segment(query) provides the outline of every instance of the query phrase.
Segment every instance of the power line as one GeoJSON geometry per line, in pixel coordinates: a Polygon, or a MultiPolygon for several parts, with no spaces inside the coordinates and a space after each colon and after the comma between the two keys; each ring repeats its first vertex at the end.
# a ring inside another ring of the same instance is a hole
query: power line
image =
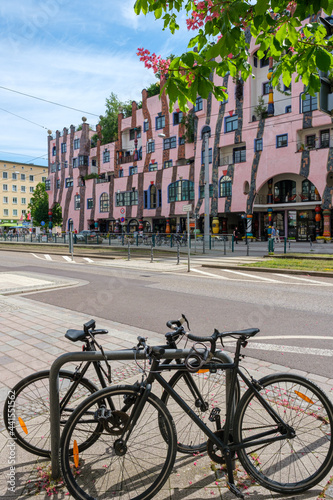
{"type": "Polygon", "coordinates": [[[47,127],[46,127],[30,120],[21,116],[11,112],[2,108],[0,108],[0,110],[4,111],[5,112],[21,119],[38,126],[42,128],[47,130],[49,128],[47,127]]]}
{"type": "Polygon", "coordinates": [[[55,105],[76,111],[94,116],[101,116],[94,113],[92,113],[75,108],[58,103],[45,99],[35,96],[21,92],[8,88],[1,86],[0,85],[0,89],[2,89],[15,93],[28,97],[38,100],[55,105]]]}

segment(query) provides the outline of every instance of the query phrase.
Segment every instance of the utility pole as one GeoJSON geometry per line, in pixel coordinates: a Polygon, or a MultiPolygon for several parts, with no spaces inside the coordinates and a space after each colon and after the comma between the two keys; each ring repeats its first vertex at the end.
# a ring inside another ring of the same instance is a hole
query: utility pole
{"type": "Polygon", "coordinates": [[[204,153],[204,183],[205,181],[204,188],[204,205],[205,209],[204,216],[204,240],[203,253],[205,253],[207,248],[209,248],[209,240],[210,218],[209,181],[209,144],[210,128],[207,126],[205,126],[202,132],[203,143],[204,153]]]}

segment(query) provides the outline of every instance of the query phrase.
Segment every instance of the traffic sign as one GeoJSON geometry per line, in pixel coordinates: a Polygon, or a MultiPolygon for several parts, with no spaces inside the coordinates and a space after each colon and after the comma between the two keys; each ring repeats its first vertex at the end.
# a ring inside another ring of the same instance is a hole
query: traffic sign
{"type": "Polygon", "coordinates": [[[183,212],[191,212],[192,210],[192,204],[187,204],[189,205],[183,205],[183,212]]]}
{"type": "Polygon", "coordinates": [[[125,208],[121,208],[120,211],[121,214],[125,214],[125,208]]]}
{"type": "Polygon", "coordinates": [[[121,217],[120,222],[123,223],[125,222],[125,218],[123,217],[121,217]]]}

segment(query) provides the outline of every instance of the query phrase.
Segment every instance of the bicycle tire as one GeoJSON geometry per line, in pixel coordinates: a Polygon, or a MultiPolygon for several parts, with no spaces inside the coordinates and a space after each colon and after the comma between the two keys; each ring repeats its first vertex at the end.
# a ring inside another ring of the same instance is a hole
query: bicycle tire
{"type": "MultiPolygon", "coordinates": [[[[45,370],[33,374],[23,379],[9,392],[4,405],[3,415],[6,428],[10,435],[15,439],[17,444],[27,451],[36,455],[44,457],[50,457],[51,452],[50,447],[50,426],[49,417],[50,413],[49,402],[49,370],[45,370]]],[[[75,400],[77,402],[99,390],[96,386],[86,378],[82,378],[72,397],[71,402],[75,400]]],[[[59,396],[61,401],[68,389],[68,383],[73,380],[73,372],[62,370],[59,373],[59,396]]],[[[65,411],[72,414],[73,408],[66,407],[65,411]]],[[[64,425],[63,419],[61,425],[64,425]]]]}
{"type": "MultiPolygon", "coordinates": [[[[210,363],[205,365],[203,369],[208,371],[204,372],[201,370],[195,373],[190,373],[186,371],[177,371],[172,377],[169,382],[170,386],[179,394],[186,403],[209,428],[214,431],[216,430],[216,422],[210,422],[208,418],[213,408],[219,408],[222,425],[223,427],[223,418],[226,413],[226,388],[225,379],[226,371],[217,369],[216,373],[209,371],[209,364],[212,370],[214,366],[214,361],[221,364],[221,361],[213,359],[210,363]],[[188,380],[191,376],[202,398],[202,404],[200,408],[199,401],[194,399],[190,389],[188,380]]],[[[190,454],[190,453],[206,451],[207,437],[204,433],[182,409],[164,389],[161,399],[165,404],[169,410],[175,423],[177,434],[177,450],[182,453],[190,454]]],[[[239,400],[240,390],[238,380],[235,391],[235,407],[239,400]]]]}
{"type": "MultiPolygon", "coordinates": [[[[271,490],[283,494],[303,492],[318,484],[329,472],[333,464],[333,443],[331,438],[333,427],[333,406],[325,394],[315,384],[301,376],[289,374],[278,374],[265,377],[258,382],[262,387],[260,393],[285,422],[294,428],[296,435],[293,439],[287,439],[264,444],[260,446],[260,453],[257,445],[238,450],[237,454],[245,470],[262,485],[271,490]]],[[[236,411],[235,420],[235,440],[240,443],[258,431],[259,433],[277,426],[249,388],[242,398],[236,411]]],[[[282,436],[277,429],[276,435],[282,436]]]]}
{"type": "Polygon", "coordinates": [[[169,476],[173,467],[176,455],[176,433],[174,423],[170,414],[166,407],[154,394],[150,393],[146,403],[126,443],[126,450],[122,456],[116,455],[115,446],[122,432],[120,423],[118,429],[112,432],[112,418],[121,419],[123,428],[128,421],[134,404],[139,395],[138,389],[133,386],[115,386],[98,391],[80,404],[68,420],[61,437],[60,454],[62,473],[69,492],[77,499],[91,500],[96,498],[101,499],[134,499],[147,500],[153,498],[162,487],[169,476]],[[91,434],[90,425],[94,425],[92,421],[97,418],[95,412],[102,409],[108,397],[112,399],[117,415],[110,411],[108,421],[111,425],[108,432],[105,427],[99,434],[99,438],[92,447],[72,457],[71,452],[75,440],[79,442],[84,439],[86,433],[91,434]],[[160,422],[162,418],[167,440],[161,437],[160,422]]]}

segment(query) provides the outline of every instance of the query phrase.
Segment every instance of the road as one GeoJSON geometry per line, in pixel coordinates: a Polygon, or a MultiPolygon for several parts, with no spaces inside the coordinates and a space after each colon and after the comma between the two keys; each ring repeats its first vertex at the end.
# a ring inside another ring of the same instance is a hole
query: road
{"type": "MultiPolygon", "coordinates": [[[[74,264],[60,255],[54,256],[37,255],[2,251],[0,255],[0,272],[27,272],[39,275],[63,276],[82,280],[85,284],[72,288],[66,288],[29,294],[29,299],[55,305],[122,323],[147,329],[162,334],[167,331],[166,320],[178,318],[182,312],[188,317],[193,334],[211,334],[216,327],[219,331],[254,327],[260,328],[260,334],[250,342],[245,352],[250,356],[280,365],[307,371],[327,377],[332,377],[333,335],[332,327],[333,313],[332,308],[333,280],[329,278],[320,278],[237,270],[203,268],[196,262],[189,273],[174,268],[168,272],[157,272],[146,269],[128,269],[125,260],[122,267],[116,267],[113,261],[76,258],[74,264]]],[[[225,347],[232,352],[232,345],[225,347]]]]}

